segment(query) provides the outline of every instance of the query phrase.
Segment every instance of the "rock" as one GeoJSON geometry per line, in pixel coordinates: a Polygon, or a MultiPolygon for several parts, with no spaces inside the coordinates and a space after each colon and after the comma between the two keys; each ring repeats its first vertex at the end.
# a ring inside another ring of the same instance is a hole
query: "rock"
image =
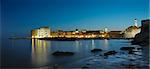
{"type": "Polygon", "coordinates": [[[137,50],[142,50],[144,48],[137,48],[137,50]]]}
{"type": "Polygon", "coordinates": [[[140,21],[142,22],[141,31],[141,32],[137,34],[136,35],[133,41],[132,40],[132,44],[137,44],[138,45],[145,46],[149,45],[149,32],[150,20],[149,19],[145,20],[140,21]]]}
{"type": "Polygon", "coordinates": [[[119,49],[121,50],[128,51],[128,54],[134,54],[134,52],[138,52],[139,51],[134,51],[132,50],[136,48],[132,47],[123,47],[119,49]]]}
{"type": "Polygon", "coordinates": [[[61,52],[57,51],[57,52],[52,53],[52,55],[57,56],[71,56],[75,54],[72,52],[61,52]]]}
{"type": "Polygon", "coordinates": [[[95,49],[91,50],[91,52],[99,52],[103,50],[101,49],[95,49]]]}
{"type": "Polygon", "coordinates": [[[88,62],[86,65],[90,65],[88,62]]]}
{"type": "Polygon", "coordinates": [[[134,54],[134,51],[130,50],[129,49],[128,54],[134,54]]]}
{"type": "Polygon", "coordinates": [[[132,47],[121,47],[120,50],[125,50],[130,51],[136,48],[132,47]]]}
{"type": "Polygon", "coordinates": [[[53,67],[53,69],[58,69],[58,64],[54,64],[53,67]]]}
{"type": "Polygon", "coordinates": [[[129,38],[134,38],[136,34],[140,32],[140,27],[135,26],[131,26],[127,28],[123,33],[124,38],[131,39],[129,38]]]}
{"type": "MultiPolygon", "coordinates": [[[[132,47],[123,47],[119,49],[121,50],[128,51],[128,54],[134,54],[134,52],[141,52],[137,50],[132,50],[136,48],[132,47]]],[[[140,47],[139,49],[141,49],[140,47]]]]}
{"type": "Polygon", "coordinates": [[[98,56],[103,56],[101,54],[98,56]]]}
{"type": "Polygon", "coordinates": [[[136,61],[134,59],[130,59],[129,61],[136,61]]]}
{"type": "Polygon", "coordinates": [[[88,69],[90,67],[84,66],[83,65],[82,69],[88,69]]]}
{"type": "Polygon", "coordinates": [[[137,54],[133,53],[135,54],[133,55],[142,56],[141,54],[137,54]]]}
{"type": "Polygon", "coordinates": [[[136,48],[133,47],[121,47],[120,50],[132,50],[136,48]]]}
{"type": "Polygon", "coordinates": [[[114,51],[109,51],[105,53],[104,52],[104,56],[113,55],[115,55],[117,52],[113,50],[114,51]]]}
{"type": "Polygon", "coordinates": [[[134,69],[136,66],[137,65],[129,64],[124,66],[127,68],[129,68],[134,69]]]}

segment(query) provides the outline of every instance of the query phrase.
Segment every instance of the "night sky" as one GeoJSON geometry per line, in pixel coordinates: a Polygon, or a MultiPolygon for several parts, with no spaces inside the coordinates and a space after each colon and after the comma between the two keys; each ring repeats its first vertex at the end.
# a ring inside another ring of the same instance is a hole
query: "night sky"
{"type": "Polygon", "coordinates": [[[148,14],[149,8],[149,0],[2,0],[1,4],[2,20],[2,34],[3,36],[7,36],[9,37],[15,35],[25,36],[29,36],[30,34],[31,29],[37,28],[43,26],[48,26],[53,30],[61,29],[64,30],[73,30],[77,28],[79,29],[98,30],[102,29],[106,27],[109,29],[107,30],[123,30],[127,27],[134,24],[133,21],[136,17],[138,19],[138,23],[140,26],[140,21],[144,19],[148,19],[149,18],[148,14]]]}

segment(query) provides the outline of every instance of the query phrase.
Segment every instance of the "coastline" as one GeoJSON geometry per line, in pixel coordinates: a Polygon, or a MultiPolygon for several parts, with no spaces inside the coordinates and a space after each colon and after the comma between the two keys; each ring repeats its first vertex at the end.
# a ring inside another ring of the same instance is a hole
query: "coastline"
{"type": "Polygon", "coordinates": [[[16,37],[14,38],[7,38],[10,39],[17,39],[15,40],[20,39],[36,39],[43,40],[47,40],[60,41],[69,41],[82,40],[92,40],[90,39],[99,40],[103,40],[108,39],[106,40],[115,39],[120,39],[129,40],[134,38],[70,38],[62,37],[48,38],[49,37],[45,38],[39,38],[25,37],[16,37]]]}

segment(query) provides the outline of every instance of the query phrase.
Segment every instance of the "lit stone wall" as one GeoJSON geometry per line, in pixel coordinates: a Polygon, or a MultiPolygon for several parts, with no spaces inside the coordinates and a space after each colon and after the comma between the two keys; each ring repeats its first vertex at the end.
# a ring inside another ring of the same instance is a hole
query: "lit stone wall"
{"type": "Polygon", "coordinates": [[[133,26],[134,27],[130,27],[125,30],[124,34],[124,38],[134,38],[136,34],[140,33],[140,31],[141,29],[137,27],[133,26]]]}

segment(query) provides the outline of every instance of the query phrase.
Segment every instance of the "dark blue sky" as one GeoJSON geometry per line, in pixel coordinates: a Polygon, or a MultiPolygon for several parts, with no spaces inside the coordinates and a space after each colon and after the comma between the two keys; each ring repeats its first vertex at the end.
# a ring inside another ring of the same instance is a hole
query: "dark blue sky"
{"type": "Polygon", "coordinates": [[[44,26],[48,26],[53,30],[59,29],[68,30],[73,30],[77,28],[82,29],[102,29],[106,27],[108,27],[108,30],[122,30],[131,25],[133,25],[133,19],[136,18],[137,18],[139,22],[138,23],[140,26],[140,22],[142,19],[146,19],[150,17],[148,16],[149,6],[149,0],[2,0],[1,4],[2,6],[2,32],[4,35],[8,35],[8,36],[24,34],[25,35],[30,34],[30,30],[39,27],[44,26]]]}

